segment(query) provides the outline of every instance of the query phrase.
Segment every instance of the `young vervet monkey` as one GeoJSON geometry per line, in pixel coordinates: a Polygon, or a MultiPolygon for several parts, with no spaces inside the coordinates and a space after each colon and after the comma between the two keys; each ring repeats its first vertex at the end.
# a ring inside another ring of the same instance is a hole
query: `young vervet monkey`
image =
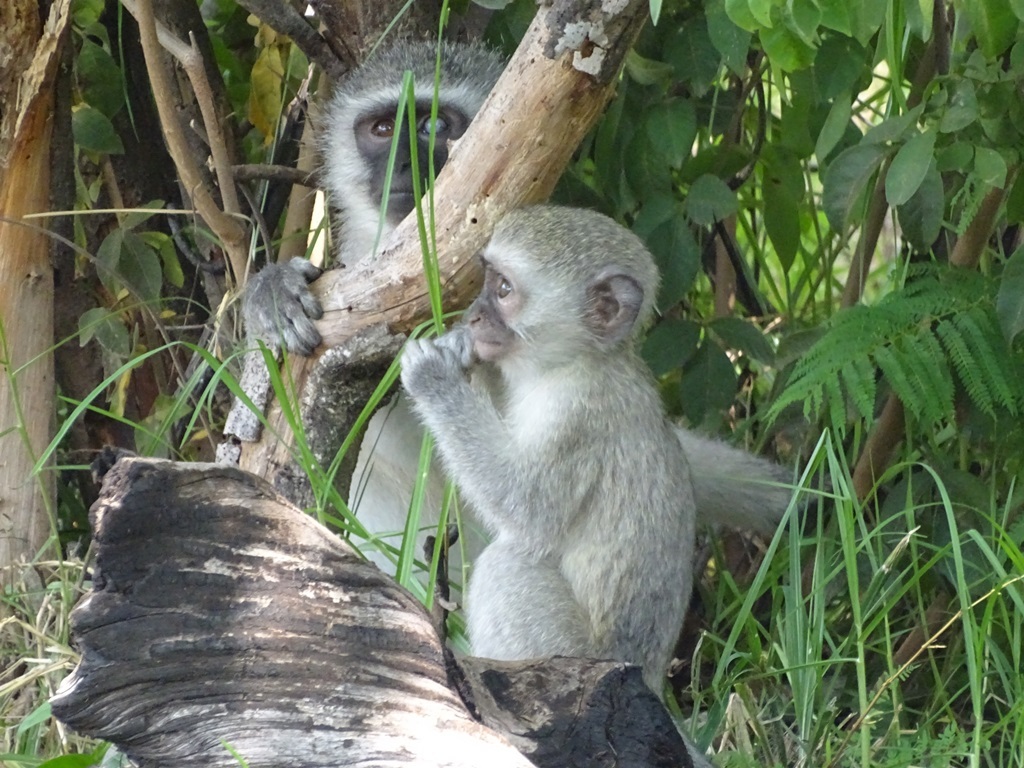
{"type": "MultiPolygon", "coordinates": [[[[414,72],[421,130],[419,155],[424,178],[435,62],[436,44],[407,42],[382,51],[343,81],[327,106],[318,144],[324,160],[323,183],[340,218],[337,261],[348,266],[372,254],[378,226],[385,169],[404,70],[414,72]]],[[[715,440],[678,428],[675,433],[692,468],[698,517],[707,525],[724,525],[759,531],[772,531],[787,508],[792,493],[783,485],[790,479],[788,472],[769,462],[715,440]]],[[[349,503],[367,529],[378,535],[402,530],[409,510],[423,431],[401,395],[376,414],[367,427],[352,480],[349,503]]],[[[242,304],[248,334],[300,354],[310,354],[322,340],[313,323],[322,313],[307,285],[320,271],[299,258],[282,265],[268,265],[251,280],[242,304]]],[[[434,165],[437,173],[447,158],[447,141],[460,137],[500,75],[504,63],[498,54],[478,45],[448,43],[443,46],[434,165]]],[[[407,137],[401,137],[382,234],[382,242],[413,206],[407,137]]],[[[416,551],[422,551],[423,538],[435,529],[442,501],[443,477],[434,470],[428,479],[421,519],[422,532],[416,551]]],[[[463,512],[462,540],[471,559],[487,542],[470,508],[463,512]]],[[[394,571],[393,559],[371,547],[364,547],[364,553],[385,570],[394,571]]]]}
{"type": "Polygon", "coordinates": [[[652,317],[658,273],[652,257],[638,237],[600,213],[544,205],[515,211],[503,217],[484,253],[485,287],[460,324],[440,338],[409,341],[402,358],[402,382],[417,414],[435,438],[446,468],[493,539],[473,564],[466,605],[470,642],[474,655],[510,660],[559,655],[615,659],[641,665],[646,683],[660,695],[692,586],[695,510],[691,472],[673,426],[667,421],[653,378],[636,351],[638,333],[652,317]],[[501,373],[497,390],[473,385],[470,374],[483,365],[501,373]]]}

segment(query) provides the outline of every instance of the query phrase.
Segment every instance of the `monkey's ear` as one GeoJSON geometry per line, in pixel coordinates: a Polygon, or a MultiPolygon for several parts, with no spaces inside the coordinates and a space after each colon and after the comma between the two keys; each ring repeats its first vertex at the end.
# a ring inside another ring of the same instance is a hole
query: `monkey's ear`
{"type": "Polygon", "coordinates": [[[587,286],[587,304],[584,315],[585,324],[601,341],[611,344],[627,338],[632,332],[643,302],[643,290],[639,282],[630,275],[618,271],[601,273],[587,286]]]}

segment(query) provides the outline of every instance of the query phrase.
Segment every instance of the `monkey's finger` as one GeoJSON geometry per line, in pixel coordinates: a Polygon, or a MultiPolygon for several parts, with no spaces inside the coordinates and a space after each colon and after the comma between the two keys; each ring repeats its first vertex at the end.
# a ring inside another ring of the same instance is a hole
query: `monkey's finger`
{"type": "Polygon", "coordinates": [[[298,272],[308,284],[319,278],[323,270],[302,257],[294,257],[286,264],[289,268],[298,272]]]}
{"type": "Polygon", "coordinates": [[[302,291],[297,298],[306,316],[314,320],[319,319],[323,317],[323,310],[321,304],[313,294],[308,291],[302,291]]]}
{"type": "Polygon", "coordinates": [[[465,369],[470,366],[472,359],[472,343],[468,327],[460,324],[455,326],[449,331],[436,340],[436,346],[453,356],[460,367],[465,369]]]}
{"type": "MultiPolygon", "coordinates": [[[[290,314],[284,321],[284,326],[281,330],[281,335],[285,346],[288,350],[308,357],[322,342],[322,337],[311,320],[302,315],[290,314]]],[[[317,317],[322,316],[322,312],[317,317]]]]}

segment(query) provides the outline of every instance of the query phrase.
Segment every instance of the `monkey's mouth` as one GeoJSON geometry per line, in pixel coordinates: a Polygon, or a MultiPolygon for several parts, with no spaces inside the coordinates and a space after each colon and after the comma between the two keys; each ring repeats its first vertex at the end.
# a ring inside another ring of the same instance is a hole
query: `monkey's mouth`
{"type": "Polygon", "coordinates": [[[398,219],[404,218],[414,209],[416,201],[416,195],[410,190],[392,190],[389,195],[388,202],[388,214],[398,219]]]}
{"type": "Polygon", "coordinates": [[[473,347],[475,355],[482,361],[487,362],[492,362],[504,356],[505,350],[505,344],[501,341],[495,341],[479,338],[473,340],[473,347]]]}

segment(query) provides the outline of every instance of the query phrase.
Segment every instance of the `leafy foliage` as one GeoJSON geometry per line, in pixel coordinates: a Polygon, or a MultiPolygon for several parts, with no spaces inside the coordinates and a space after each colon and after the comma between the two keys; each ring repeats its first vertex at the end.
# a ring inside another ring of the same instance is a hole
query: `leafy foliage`
{"type": "Polygon", "coordinates": [[[892,391],[925,429],[955,418],[955,395],[958,384],[977,408],[994,418],[999,410],[1016,417],[1024,404],[1024,382],[1019,365],[999,328],[995,310],[995,293],[998,283],[978,273],[954,268],[929,266],[910,270],[905,287],[886,296],[875,306],[858,305],[836,314],[819,340],[795,366],[781,396],[773,402],[768,418],[774,418],[791,404],[803,403],[803,415],[815,417],[823,413],[838,433],[846,430],[848,403],[857,417],[871,424],[876,408],[877,368],[892,391]]]}

